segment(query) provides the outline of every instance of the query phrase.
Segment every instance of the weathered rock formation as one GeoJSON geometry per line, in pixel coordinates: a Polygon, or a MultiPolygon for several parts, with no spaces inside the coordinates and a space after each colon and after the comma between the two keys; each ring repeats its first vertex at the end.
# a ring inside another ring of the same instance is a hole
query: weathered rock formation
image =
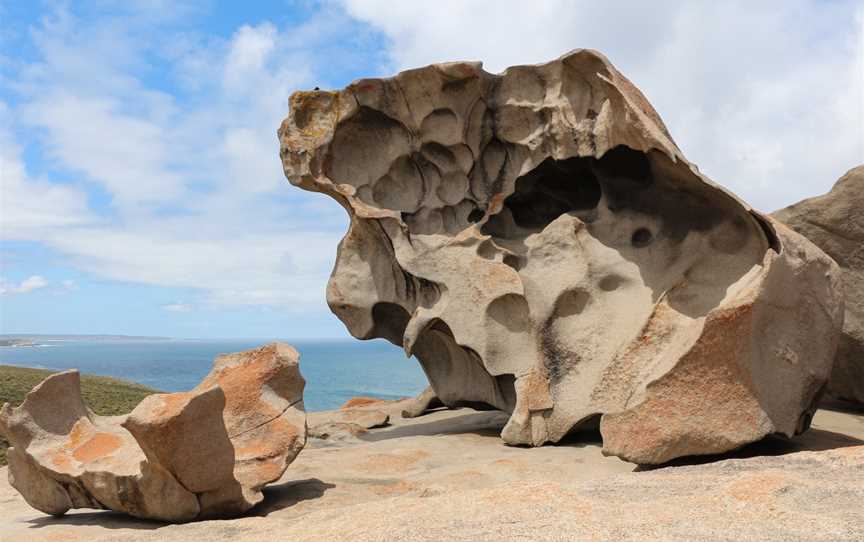
{"type": "Polygon", "coordinates": [[[408,400],[375,405],[391,416],[391,426],[370,430],[356,439],[321,441],[311,439],[277,485],[267,489],[265,501],[245,518],[160,526],[106,513],[58,520],[38,516],[7,483],[4,468],[0,468],[0,540],[36,542],[78,541],[95,542],[240,542],[278,540],[319,542],[403,540],[418,541],[580,540],[603,541],[694,541],[861,542],[864,538],[864,418],[848,412],[817,410],[810,431],[794,439],[770,437],[725,456],[681,461],[706,464],[645,469],[601,454],[596,432],[581,432],[560,446],[504,447],[494,435],[508,419],[506,412],[439,409],[420,418],[406,419],[399,416],[408,400]]]}
{"type": "Polygon", "coordinates": [[[845,300],[845,317],[842,335],[832,375],[827,390],[830,396],[840,399],[864,403],[864,165],[851,170],[840,178],[828,194],[805,200],[773,213],[774,217],[806,237],[834,259],[841,267],[841,279],[845,300]]]}
{"type": "Polygon", "coordinates": [[[417,396],[412,399],[407,407],[403,410],[401,414],[403,418],[413,418],[418,417],[428,412],[429,410],[443,406],[434,389],[430,386],[417,396]]]}
{"type": "Polygon", "coordinates": [[[72,508],[114,509],[137,517],[177,522],[210,517],[223,517],[241,514],[262,500],[261,487],[278,479],[305,444],[306,432],[302,395],[305,382],[299,372],[297,352],[288,345],[276,343],[250,351],[218,357],[210,374],[191,392],[147,396],[129,416],[105,417],[94,415],[82,401],[78,371],[68,371],[50,376],[30,392],[23,404],[15,409],[6,403],[0,411],[0,431],[12,445],[8,452],[10,484],[17,489],[32,507],[49,514],[60,515],[72,508]]]}
{"type": "Polygon", "coordinates": [[[337,410],[310,413],[308,417],[309,436],[322,439],[339,440],[358,436],[373,428],[383,427],[389,424],[390,416],[379,408],[392,402],[390,401],[365,397],[358,397],[350,400],[337,410]]]}
{"type": "Polygon", "coordinates": [[[837,265],[803,237],[755,211],[699,173],[683,156],[647,99],[599,53],[580,49],[544,65],[511,67],[499,76],[483,71],[479,63],[446,63],[403,72],[393,78],[359,80],[340,91],[297,92],[291,98],[291,111],[279,130],[283,167],[292,185],[331,196],[349,212],[351,225],[340,245],[327,292],[328,305],[358,339],[386,338],[418,358],[438,397],[447,405],[488,405],[512,414],[501,434],[507,443],[535,445],[558,440],[579,426],[599,420],[606,452],[640,463],[660,463],[679,456],[722,452],[774,433],[793,435],[807,429],[816,399],[829,375],[843,314],[837,265]]]}

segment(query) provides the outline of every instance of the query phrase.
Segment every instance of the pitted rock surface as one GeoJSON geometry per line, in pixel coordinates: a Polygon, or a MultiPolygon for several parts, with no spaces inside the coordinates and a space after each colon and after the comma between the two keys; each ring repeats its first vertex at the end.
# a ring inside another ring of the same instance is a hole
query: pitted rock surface
{"type": "Polygon", "coordinates": [[[7,403],[0,411],[0,431],[9,441],[9,480],[31,506],[47,514],[60,515],[73,508],[112,509],[138,517],[177,522],[242,514],[263,499],[261,488],[278,479],[305,444],[306,429],[302,398],[305,383],[299,371],[297,352],[288,345],[276,343],[247,352],[218,356],[210,374],[191,392],[152,395],[144,399],[129,416],[103,417],[92,414],[82,401],[78,371],[53,374],[30,392],[22,405],[14,409],[7,403]]]}
{"type": "Polygon", "coordinates": [[[721,453],[776,432],[791,436],[808,428],[816,400],[829,375],[843,316],[837,265],[806,239],[754,210],[705,177],[685,159],[647,99],[599,53],[579,49],[545,65],[511,67],[501,74],[486,73],[479,63],[455,62],[406,71],[392,78],[359,80],[340,91],[295,92],[288,116],[279,130],[284,171],[293,185],[335,198],[351,216],[326,293],[329,306],[356,338],[385,338],[418,358],[438,398],[446,405],[490,406],[511,414],[500,435],[507,443],[535,445],[558,441],[571,431],[600,422],[605,452],[639,463],[660,463],[683,455],[721,453]]]}

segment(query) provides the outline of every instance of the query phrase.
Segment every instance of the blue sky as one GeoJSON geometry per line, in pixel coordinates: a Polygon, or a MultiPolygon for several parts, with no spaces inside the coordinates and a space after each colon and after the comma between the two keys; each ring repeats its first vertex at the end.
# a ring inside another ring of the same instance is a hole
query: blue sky
{"type": "Polygon", "coordinates": [[[512,64],[543,62],[579,46],[600,49],[650,97],[688,158],[714,179],[766,212],[827,190],[844,171],[864,161],[864,23],[860,1],[702,2],[477,1],[387,2],[373,0],[256,2],[96,1],[88,2],[0,2],[0,333],[109,333],[187,337],[348,337],[341,324],[327,310],[323,291],[346,221],[345,213],[328,198],[292,188],[282,176],[275,131],[287,111],[288,95],[299,88],[339,88],[354,79],[445,60],[482,60],[490,72],[512,64]]]}

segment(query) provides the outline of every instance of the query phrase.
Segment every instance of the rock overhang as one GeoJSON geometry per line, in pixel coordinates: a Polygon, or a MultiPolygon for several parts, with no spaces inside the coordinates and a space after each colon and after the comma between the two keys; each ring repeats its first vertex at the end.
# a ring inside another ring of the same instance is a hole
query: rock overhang
{"type": "MultiPolygon", "coordinates": [[[[747,431],[727,428],[728,436],[686,452],[669,444],[685,434],[659,436],[668,452],[617,452],[639,461],[654,462],[686,453],[714,453],[776,431],[792,435],[821,385],[830,361],[797,338],[778,338],[771,348],[816,354],[812,366],[791,376],[790,391],[778,401],[752,381],[762,366],[780,363],[781,356],[761,351],[755,343],[768,313],[770,285],[796,274],[807,290],[797,301],[818,305],[823,315],[810,331],[802,328],[800,311],[780,317],[794,337],[822,331],[821,350],[836,348],[837,300],[833,262],[807,243],[760,214],[703,175],[687,161],[644,96],[599,53],[579,49],[545,65],[508,67],[500,76],[483,71],[479,63],[446,63],[403,72],[390,79],[360,79],[341,91],[297,92],[279,132],[283,165],[291,184],[336,198],[352,219],[340,246],[326,297],[331,308],[357,338],[382,337],[416,355],[440,398],[447,404],[486,404],[513,414],[502,435],[510,443],[537,444],[557,440],[582,422],[604,415],[604,438],[615,443],[615,416],[643,406],[661,381],[686,365],[681,362],[712,335],[703,328],[735,321],[749,348],[717,361],[728,369],[720,377],[735,384],[740,407],[750,410],[747,431]],[[781,255],[786,244],[809,256],[781,255]]],[[[701,354],[724,357],[714,347],[701,354]]]]}

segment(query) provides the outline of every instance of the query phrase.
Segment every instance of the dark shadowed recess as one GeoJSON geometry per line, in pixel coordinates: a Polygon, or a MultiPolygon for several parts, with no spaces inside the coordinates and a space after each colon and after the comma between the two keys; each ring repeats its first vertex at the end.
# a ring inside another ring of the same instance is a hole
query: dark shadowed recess
{"type": "MultiPolygon", "coordinates": [[[[562,214],[573,213],[589,225],[595,220],[598,205],[602,202],[614,214],[628,211],[661,218],[663,224],[663,232],[653,232],[645,228],[634,230],[631,237],[632,245],[638,248],[649,245],[660,235],[673,242],[680,242],[690,230],[708,230],[723,220],[728,205],[719,202],[712,192],[720,193],[715,189],[707,189],[681,178],[681,168],[672,164],[663,154],[652,150],[652,156],[623,146],[619,146],[610,150],[599,159],[592,157],[577,157],[561,160],[548,158],[534,169],[516,180],[514,192],[505,199],[503,211],[491,217],[483,227],[483,233],[498,238],[524,237],[543,229],[562,214]]],[[[720,195],[719,200],[729,199],[724,195],[720,195]]]]}
{"type": "MultiPolygon", "coordinates": [[[[684,161],[674,162],[660,151],[643,152],[619,145],[599,157],[577,157],[561,160],[546,158],[537,167],[515,180],[513,191],[504,201],[501,211],[491,216],[481,225],[481,232],[492,237],[478,247],[478,255],[491,260],[501,255],[504,263],[519,271],[527,258],[526,238],[539,232],[566,213],[584,222],[590,235],[639,267],[641,280],[654,291],[655,301],[664,295],[672,308],[693,318],[703,316],[721,301],[728,287],[762,259],[752,240],[765,235],[770,246],[772,235],[743,205],[720,189],[702,181],[684,161]],[[695,282],[688,272],[698,268],[699,288],[678,288],[678,284],[695,282]],[[691,233],[696,235],[695,242],[683,243],[691,233]]],[[[443,391],[450,387],[455,397],[441,397],[450,406],[458,395],[471,402],[513,406],[513,383],[489,375],[476,353],[457,344],[443,321],[422,331],[414,350],[433,386],[443,391]]],[[[397,304],[379,303],[373,308],[374,336],[383,337],[400,346],[410,314],[397,304]]],[[[566,315],[578,313],[587,302],[586,293],[574,288],[566,290],[556,304],[557,312],[566,315]]],[[[556,349],[554,337],[541,343],[544,355],[552,360],[574,359],[577,353],[556,349]]],[[[604,292],[618,288],[616,277],[608,277],[597,286],[604,292]]],[[[482,212],[474,210],[468,220],[482,221],[482,212]]]]}
{"type": "MultiPolygon", "coordinates": [[[[494,377],[486,371],[479,356],[471,349],[457,344],[452,331],[446,323],[439,319],[433,319],[421,333],[414,347],[414,353],[432,386],[439,391],[439,399],[450,407],[468,406],[480,410],[492,408],[510,410],[515,403],[514,375],[502,375],[494,377]]],[[[402,348],[404,332],[410,318],[408,311],[400,305],[380,301],[374,305],[372,311],[374,326],[369,338],[383,338],[402,348]]]]}
{"type": "MultiPolygon", "coordinates": [[[[505,200],[500,212],[488,218],[481,231],[492,238],[490,244],[517,261],[516,270],[520,269],[527,250],[525,238],[541,231],[562,215],[569,214],[581,220],[592,237],[618,252],[622,258],[638,264],[643,282],[653,289],[655,301],[685,279],[669,272],[683,261],[689,262],[685,273],[697,266],[712,266],[712,261],[723,262],[722,270],[711,274],[694,298],[693,291],[668,298],[675,309],[694,317],[702,316],[719,303],[728,287],[763,258],[752,241],[762,237],[767,247],[780,251],[770,226],[721,189],[702,181],[684,161],[674,162],[662,152],[652,150],[646,153],[618,145],[599,158],[577,157],[561,160],[547,158],[534,169],[516,180],[513,192],[505,200]],[[705,242],[690,242],[685,250],[683,242],[692,234],[705,242]],[[734,264],[730,263],[728,255],[734,255],[734,264]]],[[[710,274],[699,270],[699,276],[706,277],[710,274]]]]}
{"type": "Polygon", "coordinates": [[[595,208],[599,202],[602,194],[599,183],[592,172],[587,161],[578,158],[561,161],[547,159],[535,169],[517,180],[515,192],[505,200],[505,205],[512,213],[514,222],[521,228],[538,231],[542,229],[562,214],[573,211],[587,211],[595,208]]]}

